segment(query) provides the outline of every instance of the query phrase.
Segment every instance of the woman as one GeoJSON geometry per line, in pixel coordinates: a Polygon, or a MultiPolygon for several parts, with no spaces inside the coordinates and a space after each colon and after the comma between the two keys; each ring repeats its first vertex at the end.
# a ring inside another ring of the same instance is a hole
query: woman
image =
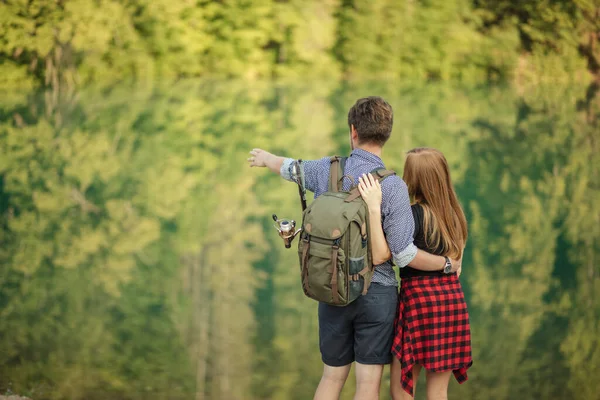
{"type": "MultiPolygon", "coordinates": [[[[399,307],[392,351],[395,356],[391,368],[391,391],[394,399],[413,399],[417,379],[422,368],[426,369],[427,393],[428,400],[447,399],[447,389],[452,371],[458,382],[462,383],[467,380],[467,369],[472,365],[469,319],[463,292],[459,281],[460,269],[457,273],[446,275],[442,272],[428,272],[407,267],[400,269],[401,285],[399,307]]],[[[452,186],[447,161],[441,152],[430,148],[418,148],[409,151],[405,162],[403,178],[407,185],[409,194],[413,203],[412,210],[415,223],[414,244],[422,250],[454,259],[461,259],[467,238],[467,226],[465,216],[452,186]]],[[[382,197],[380,184],[370,174],[359,178],[359,191],[371,210],[379,209],[382,197]]],[[[378,216],[373,214],[370,225],[373,256],[388,259],[391,255],[378,216]]]]}

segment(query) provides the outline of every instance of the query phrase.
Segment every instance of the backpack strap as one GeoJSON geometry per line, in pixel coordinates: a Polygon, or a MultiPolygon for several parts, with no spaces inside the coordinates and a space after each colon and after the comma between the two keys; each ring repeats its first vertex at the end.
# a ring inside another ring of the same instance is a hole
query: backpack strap
{"type": "Polygon", "coordinates": [[[330,282],[333,300],[334,304],[339,302],[338,286],[338,281],[337,277],[338,273],[337,269],[338,263],[338,255],[339,247],[337,243],[332,247],[332,253],[331,257],[332,263],[332,277],[330,282]]]}
{"type": "Polygon", "coordinates": [[[303,213],[307,208],[306,195],[305,182],[305,178],[301,164],[302,164],[302,159],[298,159],[295,163],[294,167],[296,171],[297,175],[297,182],[301,204],[302,209],[303,213]]]}
{"type": "Polygon", "coordinates": [[[372,171],[371,170],[371,174],[375,175],[378,179],[380,183],[386,178],[389,176],[397,174],[392,170],[387,170],[383,168],[378,168],[372,171]]]}
{"type": "Polygon", "coordinates": [[[302,251],[301,264],[302,271],[301,274],[302,285],[306,295],[309,295],[308,272],[308,257],[310,245],[310,239],[305,237],[301,239],[305,243],[302,251]]]}
{"type": "MultiPolygon", "coordinates": [[[[373,269],[368,266],[365,266],[362,270],[357,273],[350,275],[350,279],[353,281],[360,281],[360,277],[361,277],[366,280],[365,275],[373,269]]],[[[367,285],[364,285],[362,294],[364,295],[367,294],[368,289],[367,285]]]]}
{"type": "Polygon", "coordinates": [[[347,157],[334,156],[330,158],[331,165],[330,163],[330,169],[329,178],[330,176],[329,185],[329,192],[340,192],[341,188],[340,178],[343,177],[345,165],[347,157]]]}
{"type": "MultiPolygon", "coordinates": [[[[339,170],[340,178],[338,181],[339,183],[339,180],[343,179],[345,171],[345,167],[348,157],[341,157],[340,162],[340,168],[339,170]]],[[[340,184],[341,186],[341,183],[340,184]]]]}
{"type": "MultiPolygon", "coordinates": [[[[389,176],[397,174],[394,172],[396,171],[379,168],[372,171],[371,174],[375,176],[380,183],[386,178],[389,176]]],[[[350,202],[354,200],[359,197],[360,197],[360,193],[357,188],[353,188],[350,192],[350,195],[346,198],[345,202],[350,202]]]]}

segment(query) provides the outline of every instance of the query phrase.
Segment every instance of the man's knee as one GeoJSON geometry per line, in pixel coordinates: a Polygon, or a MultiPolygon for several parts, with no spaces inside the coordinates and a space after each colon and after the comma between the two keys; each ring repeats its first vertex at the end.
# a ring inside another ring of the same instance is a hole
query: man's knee
{"type": "Polygon", "coordinates": [[[323,374],[321,380],[314,396],[314,400],[325,400],[338,399],[347,377],[350,370],[351,364],[340,367],[333,367],[326,365],[324,367],[323,374]]]}
{"type": "Polygon", "coordinates": [[[349,373],[351,366],[351,364],[339,367],[334,367],[326,365],[324,367],[322,379],[329,381],[336,382],[345,382],[349,373]]]}
{"type": "Polygon", "coordinates": [[[373,379],[380,380],[383,372],[384,365],[378,365],[362,364],[357,362],[355,366],[356,370],[356,377],[357,381],[372,381],[373,379]]]}
{"type": "Polygon", "coordinates": [[[369,365],[356,363],[356,378],[357,388],[365,387],[365,389],[369,387],[375,387],[378,392],[381,381],[383,370],[383,365],[369,365]]]}

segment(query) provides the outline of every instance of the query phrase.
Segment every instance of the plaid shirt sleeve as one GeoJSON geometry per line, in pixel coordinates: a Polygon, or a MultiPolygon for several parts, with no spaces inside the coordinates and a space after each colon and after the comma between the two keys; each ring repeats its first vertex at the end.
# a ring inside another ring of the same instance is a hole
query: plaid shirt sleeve
{"type": "Polygon", "coordinates": [[[395,263],[398,267],[403,268],[413,260],[417,253],[417,247],[413,244],[414,222],[407,187],[403,180],[398,177],[394,176],[383,181],[382,186],[383,196],[386,200],[382,206],[383,229],[391,252],[395,263]]]}

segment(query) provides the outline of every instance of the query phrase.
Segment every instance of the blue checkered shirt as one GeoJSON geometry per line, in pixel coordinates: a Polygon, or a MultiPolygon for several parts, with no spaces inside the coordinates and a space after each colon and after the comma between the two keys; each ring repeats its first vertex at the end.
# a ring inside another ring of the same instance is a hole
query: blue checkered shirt
{"type": "MultiPolygon", "coordinates": [[[[383,229],[395,263],[398,267],[403,267],[409,264],[417,254],[417,249],[413,242],[414,222],[407,187],[404,181],[398,176],[391,176],[382,181],[382,199],[381,212],[383,229]]],[[[306,189],[314,192],[315,198],[328,191],[330,164],[330,156],[317,160],[301,162],[304,172],[306,189]]],[[[385,168],[383,162],[378,156],[361,149],[354,149],[345,164],[344,174],[351,176],[358,182],[358,177],[379,168],[385,168]]],[[[371,281],[386,286],[397,286],[398,284],[393,268],[392,261],[377,265],[371,281]]],[[[283,163],[280,172],[281,176],[288,181],[293,181],[291,171],[294,159],[286,158],[283,163]]],[[[344,179],[343,190],[349,190],[351,183],[349,179],[344,179]]]]}

